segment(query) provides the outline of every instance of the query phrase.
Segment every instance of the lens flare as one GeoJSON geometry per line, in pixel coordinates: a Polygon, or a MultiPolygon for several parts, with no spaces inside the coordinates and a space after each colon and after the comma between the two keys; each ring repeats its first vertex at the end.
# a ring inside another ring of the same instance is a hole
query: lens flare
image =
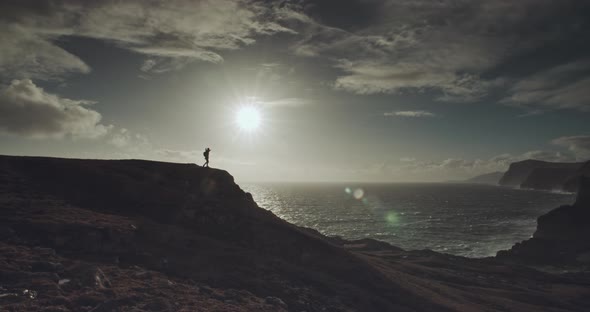
{"type": "Polygon", "coordinates": [[[390,211],[385,214],[385,219],[389,225],[396,225],[399,221],[399,217],[397,213],[393,211],[390,211]]]}
{"type": "Polygon", "coordinates": [[[358,200],[361,200],[363,198],[364,194],[364,190],[360,188],[357,188],[353,193],[353,197],[358,200]]]}

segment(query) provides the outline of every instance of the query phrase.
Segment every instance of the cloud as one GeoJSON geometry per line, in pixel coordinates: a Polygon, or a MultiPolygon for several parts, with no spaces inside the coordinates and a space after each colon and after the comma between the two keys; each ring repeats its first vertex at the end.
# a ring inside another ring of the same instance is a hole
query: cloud
{"type": "Polygon", "coordinates": [[[578,136],[569,136],[556,138],[550,142],[558,146],[566,147],[568,151],[553,151],[535,150],[529,151],[519,154],[511,154],[507,153],[501,154],[485,159],[476,159],[472,160],[463,158],[449,158],[438,161],[422,161],[415,158],[406,157],[401,159],[399,163],[382,165],[380,171],[383,176],[390,179],[398,177],[406,181],[411,180],[422,181],[433,180],[433,181],[465,179],[478,175],[493,172],[501,171],[506,171],[511,163],[531,159],[554,162],[568,162],[585,161],[590,160],[590,135],[580,135],[578,136]]]}
{"type": "Polygon", "coordinates": [[[244,105],[248,105],[266,107],[270,108],[283,107],[298,107],[311,104],[313,101],[304,98],[294,97],[278,98],[271,100],[267,100],[257,96],[245,96],[241,98],[235,100],[244,105]]]}
{"type": "Polygon", "coordinates": [[[72,100],[48,93],[28,79],[14,81],[0,92],[0,132],[17,135],[37,138],[50,137],[95,138],[103,136],[114,127],[100,124],[102,116],[96,111],[86,107],[94,103],[83,100],[72,100]]]}
{"type": "Polygon", "coordinates": [[[576,161],[575,155],[569,152],[555,151],[546,151],[535,150],[517,154],[511,154],[507,153],[494,156],[487,159],[467,159],[459,157],[445,159],[437,161],[427,161],[414,158],[402,158],[399,163],[392,163],[381,165],[379,172],[382,179],[387,180],[395,179],[407,181],[439,181],[458,180],[470,178],[479,175],[494,172],[501,172],[506,171],[511,163],[529,159],[558,162],[572,162],[576,161]]]}
{"type": "Polygon", "coordinates": [[[89,73],[90,67],[78,57],[72,54],[52,43],[56,36],[35,32],[17,25],[8,25],[4,23],[0,23],[2,30],[0,36],[0,77],[42,79],[46,80],[51,79],[56,79],[65,74],[70,73],[89,73]]]}
{"type": "MultiPolygon", "coordinates": [[[[584,12],[588,12],[590,4],[572,0],[514,1],[503,0],[487,1],[410,1],[406,0],[388,1],[371,1],[354,0],[337,4],[339,8],[327,8],[328,4],[314,2],[300,7],[292,6],[284,10],[281,18],[301,35],[291,49],[296,55],[321,58],[331,63],[338,72],[333,83],[335,89],[360,94],[401,93],[430,93],[438,101],[478,101],[500,88],[504,88],[510,80],[509,71],[495,71],[498,67],[534,51],[545,49],[552,44],[561,43],[562,48],[580,41],[587,29],[588,24],[584,12]]],[[[586,86],[585,82],[563,91],[561,98],[571,95],[577,99],[586,86]]]]}
{"type": "Polygon", "coordinates": [[[307,105],[311,103],[311,101],[306,99],[300,98],[290,97],[292,98],[283,98],[270,101],[256,101],[256,104],[269,107],[297,107],[307,105]]]}
{"type": "Polygon", "coordinates": [[[27,1],[3,3],[0,7],[3,33],[0,42],[1,49],[0,66],[3,75],[10,77],[46,79],[69,72],[89,72],[88,66],[77,57],[59,47],[55,42],[62,37],[75,36],[103,40],[146,56],[150,61],[143,64],[142,71],[158,73],[179,69],[195,61],[218,63],[224,61],[219,51],[235,50],[254,43],[258,37],[282,33],[295,33],[290,29],[281,25],[274,20],[273,7],[258,1],[242,0],[208,0],[198,1],[180,0],[168,1],[160,0],[150,1],[130,0],[125,2],[115,1],[87,2],[83,1],[64,1],[39,4],[27,1]]]}
{"type": "Polygon", "coordinates": [[[437,116],[433,113],[427,111],[421,110],[417,111],[404,111],[388,112],[384,113],[384,116],[389,117],[396,117],[394,116],[407,117],[417,118],[426,117],[433,117],[437,116]]]}
{"type": "Polygon", "coordinates": [[[590,135],[581,135],[579,136],[568,136],[557,138],[552,141],[553,144],[565,147],[575,155],[577,159],[583,161],[590,160],[590,135]]]}
{"type": "Polygon", "coordinates": [[[137,48],[132,50],[152,57],[145,60],[140,69],[142,71],[148,73],[154,73],[158,74],[181,69],[187,65],[198,60],[213,63],[222,63],[223,59],[220,55],[211,51],[200,49],[193,50],[189,49],[182,49],[156,48],[137,48]]]}
{"type": "Polygon", "coordinates": [[[491,87],[501,84],[502,80],[488,81],[482,81],[476,74],[464,73],[456,73],[449,69],[437,68],[435,64],[427,64],[415,62],[393,63],[383,60],[374,60],[353,62],[346,60],[342,60],[336,67],[342,70],[346,74],[336,78],[334,85],[335,89],[348,91],[359,94],[393,93],[410,92],[423,92],[429,90],[433,90],[439,93],[436,99],[444,101],[470,101],[478,99],[486,95],[491,87]]]}
{"type": "Polygon", "coordinates": [[[141,134],[137,133],[133,133],[125,128],[121,128],[117,129],[113,129],[109,134],[106,139],[107,143],[108,143],[119,148],[125,148],[131,150],[137,150],[146,147],[150,147],[151,144],[147,137],[141,134]]]}
{"type": "MultiPolygon", "coordinates": [[[[466,38],[460,34],[459,26],[450,25],[446,27],[431,25],[421,18],[422,12],[429,11],[433,18],[443,17],[447,12],[439,12],[422,2],[417,9],[412,2],[399,1],[389,6],[380,1],[368,5],[381,5],[379,16],[375,16],[375,23],[366,28],[352,32],[321,24],[314,21],[307,21],[306,37],[295,45],[294,50],[297,55],[320,57],[326,57],[334,62],[334,67],[342,72],[333,83],[335,89],[362,94],[437,91],[439,100],[456,101],[474,100],[485,96],[490,88],[498,84],[496,80],[481,80],[479,73],[494,64],[499,47],[483,45],[484,39],[473,35],[466,38]],[[405,17],[409,14],[418,18],[410,21],[405,17]]],[[[455,18],[451,15],[444,18],[455,18]]]]}
{"type": "Polygon", "coordinates": [[[77,32],[84,36],[113,41],[124,47],[146,54],[168,57],[188,57],[208,61],[219,62],[219,57],[213,50],[234,50],[256,42],[256,35],[269,35],[292,31],[265,17],[271,15],[270,8],[262,3],[243,0],[190,1],[183,0],[173,1],[154,1],[147,3],[143,1],[107,2],[91,5],[79,5],[70,10],[74,13],[83,13],[88,17],[73,27],[77,32]]]}
{"type": "Polygon", "coordinates": [[[590,111],[590,103],[588,100],[590,93],[590,59],[560,65],[540,72],[517,82],[509,91],[510,95],[500,102],[512,106],[521,107],[533,111],[538,112],[557,109],[574,109],[582,111],[590,111]]]}
{"type": "Polygon", "coordinates": [[[112,134],[111,138],[109,138],[108,143],[118,147],[123,147],[128,146],[131,140],[131,136],[128,130],[124,128],[123,128],[118,131],[113,133],[112,134]]]}

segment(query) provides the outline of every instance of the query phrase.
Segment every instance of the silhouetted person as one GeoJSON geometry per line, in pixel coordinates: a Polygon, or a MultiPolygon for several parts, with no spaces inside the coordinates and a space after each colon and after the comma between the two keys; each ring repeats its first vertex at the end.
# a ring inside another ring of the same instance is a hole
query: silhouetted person
{"type": "Polygon", "coordinates": [[[210,148],[206,148],[206,149],[203,154],[205,159],[205,163],[204,163],[203,167],[209,167],[209,154],[211,150],[210,148]]]}

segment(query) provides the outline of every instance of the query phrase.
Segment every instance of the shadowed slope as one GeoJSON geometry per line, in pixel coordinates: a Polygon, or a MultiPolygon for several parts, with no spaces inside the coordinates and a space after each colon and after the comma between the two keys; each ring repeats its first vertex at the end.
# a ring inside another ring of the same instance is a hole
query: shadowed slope
{"type": "MultiPolygon", "coordinates": [[[[62,206],[71,205],[83,215],[84,225],[76,224],[77,219],[56,226],[40,221],[14,227],[20,236],[41,236],[47,238],[43,243],[65,253],[82,254],[86,257],[111,257],[128,264],[139,264],[184,276],[207,279],[222,286],[245,287],[265,293],[275,293],[280,279],[276,275],[291,278],[316,287],[321,292],[336,294],[353,290],[360,297],[346,304],[375,309],[393,308],[404,309],[404,301],[411,302],[411,293],[402,289],[358,257],[284,221],[256,205],[251,196],[240,189],[226,171],[204,168],[191,164],[179,164],[132,160],[113,161],[18,157],[0,157],[0,170],[4,179],[18,179],[25,192],[36,192],[43,197],[48,196],[65,201],[62,206]],[[130,224],[121,226],[116,230],[97,221],[107,217],[111,223],[119,224],[123,216],[130,224]],[[395,303],[387,302],[394,298],[399,298],[395,303]],[[379,298],[384,295],[390,299],[379,298]],[[135,230],[130,231],[131,224],[135,230]]],[[[42,212],[57,218],[68,218],[70,213],[43,207],[42,212]]],[[[424,305],[417,298],[411,305],[424,305]]],[[[33,219],[41,211],[30,211],[33,219]]]]}
{"type": "Polygon", "coordinates": [[[588,281],[549,275],[519,267],[511,267],[489,260],[477,260],[438,254],[430,251],[409,252],[372,240],[349,241],[325,237],[313,230],[296,227],[258,207],[250,195],[242,191],[227,172],[193,165],[133,160],[112,161],[0,156],[0,297],[0,311],[35,311],[43,307],[55,311],[350,311],[470,311],[515,309],[521,311],[584,311],[590,307],[582,298],[590,294],[588,281]],[[33,300],[25,290],[38,292],[33,300]],[[564,294],[549,296],[556,288],[564,294]],[[540,289],[529,293],[528,289],[534,285],[540,289]]]}

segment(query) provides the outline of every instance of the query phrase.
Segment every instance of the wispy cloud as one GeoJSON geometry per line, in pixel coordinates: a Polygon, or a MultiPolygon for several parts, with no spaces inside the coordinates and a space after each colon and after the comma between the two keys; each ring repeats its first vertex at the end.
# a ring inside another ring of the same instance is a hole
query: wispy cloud
{"type": "Polygon", "coordinates": [[[0,68],[5,76],[44,79],[61,75],[68,72],[88,72],[89,68],[82,60],[56,45],[55,40],[65,36],[87,37],[111,42],[121,47],[145,55],[150,61],[142,66],[143,71],[157,73],[178,69],[194,61],[217,63],[224,61],[219,51],[236,50],[256,42],[258,36],[266,36],[278,33],[295,33],[294,31],[277,23],[274,18],[273,7],[257,1],[241,0],[194,1],[180,0],[166,1],[162,0],[148,1],[131,0],[122,2],[112,1],[92,2],[56,2],[33,9],[27,2],[14,2],[3,4],[0,25],[2,29],[0,48],[3,52],[0,58],[0,68]]]}
{"type": "Polygon", "coordinates": [[[19,25],[12,24],[8,24],[0,22],[1,31],[0,36],[0,79],[26,78],[47,80],[54,79],[59,79],[64,75],[70,73],[88,73],[91,69],[83,60],[60,47],[56,45],[52,42],[57,36],[30,29],[19,25]]]}
{"type": "Polygon", "coordinates": [[[143,148],[147,148],[151,147],[151,143],[147,137],[139,133],[133,133],[129,130],[125,128],[121,128],[115,129],[114,127],[110,127],[112,128],[106,138],[106,143],[110,144],[119,148],[124,148],[130,151],[136,151],[143,148]]]}
{"type": "Polygon", "coordinates": [[[405,180],[423,180],[445,181],[455,179],[466,179],[478,175],[493,172],[506,171],[511,163],[528,159],[534,159],[547,161],[568,162],[577,161],[572,153],[556,151],[544,151],[534,150],[519,154],[502,154],[486,159],[449,158],[438,161],[419,160],[414,158],[400,160],[401,164],[388,164],[381,168],[381,173],[391,178],[395,178],[405,180]]]}
{"type": "Polygon", "coordinates": [[[590,160],[590,135],[580,135],[578,136],[569,136],[561,137],[557,138],[552,141],[553,144],[565,147],[575,155],[578,160],[584,160],[582,161],[590,160]]]}
{"type": "Polygon", "coordinates": [[[307,105],[311,103],[311,101],[307,99],[300,98],[296,98],[292,97],[293,98],[284,98],[268,101],[257,101],[255,102],[259,105],[270,107],[297,107],[307,105]]]}
{"type": "Polygon", "coordinates": [[[422,118],[426,117],[427,118],[437,116],[433,113],[428,111],[421,110],[417,110],[419,111],[403,111],[387,112],[383,114],[384,116],[389,117],[405,117],[418,118],[422,118]]]}
{"type": "Polygon", "coordinates": [[[574,109],[584,111],[590,111],[590,102],[588,102],[590,95],[590,60],[578,61],[557,66],[540,72],[519,81],[509,90],[509,96],[503,99],[502,103],[512,106],[521,107],[533,112],[537,113],[549,110],[562,109],[574,109]]]}

